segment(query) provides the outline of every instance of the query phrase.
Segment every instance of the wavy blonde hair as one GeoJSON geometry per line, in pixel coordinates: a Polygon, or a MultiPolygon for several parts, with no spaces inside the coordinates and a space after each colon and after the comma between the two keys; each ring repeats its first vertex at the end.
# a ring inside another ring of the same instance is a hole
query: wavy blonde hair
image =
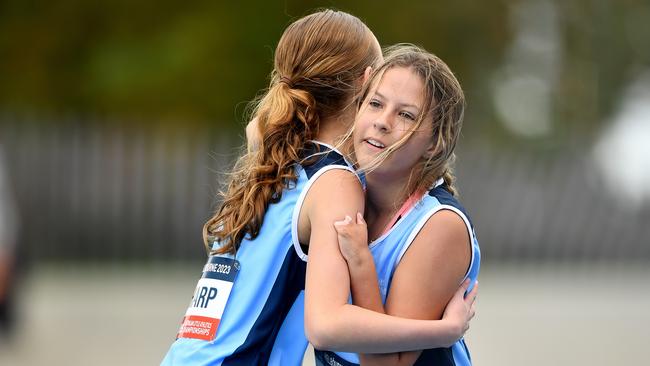
{"type": "Polygon", "coordinates": [[[241,156],[236,163],[223,196],[223,203],[216,213],[204,225],[203,234],[206,250],[215,253],[235,253],[244,238],[253,239],[258,236],[268,205],[279,201],[285,188],[296,181],[295,164],[303,159],[306,145],[318,135],[320,121],[326,118],[335,117],[351,103],[359,88],[358,81],[367,67],[374,66],[381,53],[373,34],[361,20],[345,12],[330,10],[323,10],[301,18],[289,25],[283,34],[276,49],[270,84],[265,94],[254,102],[254,116],[257,120],[261,140],[258,148],[241,156]],[[211,243],[216,240],[222,245],[215,252],[211,248],[211,243]]]}
{"type": "MultiPolygon", "coordinates": [[[[433,153],[426,158],[422,158],[412,170],[404,193],[407,197],[417,191],[424,191],[431,187],[438,179],[443,178],[446,185],[453,195],[457,195],[457,191],[454,185],[455,178],[451,167],[455,158],[454,152],[460,133],[464,116],[465,98],[460,84],[451,70],[441,59],[421,48],[411,44],[398,44],[384,49],[384,63],[373,72],[363,89],[359,101],[359,108],[365,107],[362,103],[376,88],[386,71],[392,68],[399,67],[407,68],[420,77],[424,84],[424,105],[413,130],[381,153],[367,166],[360,170],[365,173],[370,172],[384,162],[389,155],[402,147],[427,118],[432,118],[433,153]]],[[[343,148],[349,155],[354,156],[351,138],[353,132],[351,129],[344,138],[343,148]]]]}

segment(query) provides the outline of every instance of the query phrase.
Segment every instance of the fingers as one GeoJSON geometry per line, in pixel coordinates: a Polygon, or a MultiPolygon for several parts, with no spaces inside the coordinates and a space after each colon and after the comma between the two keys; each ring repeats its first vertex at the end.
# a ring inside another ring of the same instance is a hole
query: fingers
{"type": "Polygon", "coordinates": [[[460,304],[464,303],[466,308],[468,306],[467,299],[464,298],[465,293],[468,286],[468,281],[464,281],[457,289],[449,303],[453,303],[452,302],[460,304]]]}
{"type": "Polygon", "coordinates": [[[352,220],[352,218],[350,216],[346,215],[344,219],[339,221],[335,221],[334,224],[335,225],[345,225],[349,224],[352,220]]]}
{"type": "Polygon", "coordinates": [[[361,213],[357,212],[355,219],[354,219],[347,214],[343,220],[335,221],[334,223],[334,227],[338,235],[343,237],[354,236],[358,236],[361,230],[365,232],[367,230],[365,221],[361,213]]]}
{"type": "Polygon", "coordinates": [[[359,225],[366,225],[366,223],[364,219],[362,214],[359,212],[357,212],[356,217],[356,221],[352,219],[349,215],[348,216],[347,214],[343,220],[335,221],[334,224],[336,226],[343,226],[348,225],[354,222],[355,223],[359,225]]]}
{"type": "Polygon", "coordinates": [[[362,214],[359,212],[357,212],[356,219],[356,223],[362,225],[366,225],[366,223],[364,219],[362,214]]]}
{"type": "Polygon", "coordinates": [[[461,294],[461,296],[464,296],[468,289],[471,282],[469,278],[467,278],[467,280],[466,278],[458,289],[457,288],[456,295],[461,294]]]}
{"type": "Polygon", "coordinates": [[[474,285],[472,289],[466,296],[466,300],[470,300],[470,304],[473,304],[475,301],[477,297],[478,293],[478,281],[475,281],[474,285]]]}
{"type": "Polygon", "coordinates": [[[352,222],[352,218],[350,216],[346,215],[346,216],[343,220],[337,221],[334,222],[334,227],[339,237],[346,237],[350,235],[350,223],[352,222]]]}
{"type": "Polygon", "coordinates": [[[470,308],[469,311],[469,317],[470,321],[475,315],[476,311],[476,302],[478,291],[478,281],[476,281],[473,288],[472,289],[467,295],[465,299],[466,303],[468,303],[470,308]]]}
{"type": "Polygon", "coordinates": [[[468,285],[467,281],[464,281],[458,288],[454,294],[451,301],[454,300],[460,302],[464,302],[467,306],[467,300],[464,296],[467,289],[468,285]]]}
{"type": "Polygon", "coordinates": [[[337,221],[334,222],[335,230],[336,228],[337,232],[340,230],[338,229],[348,225],[352,222],[352,218],[350,216],[346,215],[346,216],[343,220],[337,221]]]}

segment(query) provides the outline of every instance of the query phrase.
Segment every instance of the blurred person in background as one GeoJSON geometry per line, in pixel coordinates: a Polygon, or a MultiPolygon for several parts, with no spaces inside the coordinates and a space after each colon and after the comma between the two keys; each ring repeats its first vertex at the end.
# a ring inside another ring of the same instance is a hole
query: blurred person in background
{"type": "Polygon", "coordinates": [[[2,146],[0,143],[0,338],[6,339],[10,336],[12,331],[14,318],[13,313],[13,301],[15,258],[15,251],[17,228],[17,217],[13,194],[10,188],[10,178],[2,146]]]}

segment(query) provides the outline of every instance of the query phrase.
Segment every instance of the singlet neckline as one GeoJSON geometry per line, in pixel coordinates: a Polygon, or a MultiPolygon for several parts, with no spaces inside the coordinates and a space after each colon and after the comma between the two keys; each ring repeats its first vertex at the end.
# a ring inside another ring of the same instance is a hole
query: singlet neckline
{"type": "MultiPolygon", "coordinates": [[[[361,183],[364,193],[366,190],[365,175],[357,169],[357,167],[347,159],[346,155],[344,154],[334,146],[324,142],[317,140],[310,140],[312,143],[321,145],[340,155],[347,166],[352,169],[357,177],[361,183]]],[[[311,155],[321,154],[325,154],[328,152],[321,152],[311,155]]]]}
{"type": "MultiPolygon", "coordinates": [[[[402,209],[398,212],[399,216],[397,214],[395,217],[397,220],[393,223],[389,222],[389,223],[380,236],[374,240],[369,244],[369,248],[371,249],[375,246],[380,243],[398,227],[399,227],[401,223],[405,221],[404,218],[411,214],[415,210],[413,210],[417,203],[420,202],[425,195],[426,191],[421,196],[412,195],[416,197],[413,204],[408,207],[401,213],[402,209]]],[[[411,198],[408,199],[407,202],[411,200],[411,198]]],[[[404,208],[404,205],[401,207],[404,208]]]]}
{"type": "Polygon", "coordinates": [[[386,233],[399,221],[401,217],[415,205],[426,192],[427,191],[417,191],[410,196],[403,204],[399,210],[395,213],[391,219],[384,228],[381,233],[380,237],[386,233]]]}
{"type": "Polygon", "coordinates": [[[379,243],[400,225],[408,215],[412,213],[415,206],[427,195],[429,191],[436,188],[444,183],[444,179],[440,178],[428,189],[424,191],[415,193],[409,197],[384,229],[381,235],[369,244],[369,249],[371,249],[379,243]]]}
{"type": "Polygon", "coordinates": [[[343,154],[335,147],[327,143],[317,140],[310,140],[310,142],[324,146],[333,151],[343,156],[343,154]]]}

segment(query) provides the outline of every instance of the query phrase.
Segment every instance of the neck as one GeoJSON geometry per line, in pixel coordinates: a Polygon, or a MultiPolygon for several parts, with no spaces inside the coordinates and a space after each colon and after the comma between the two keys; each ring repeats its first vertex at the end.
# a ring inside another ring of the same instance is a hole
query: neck
{"type": "Polygon", "coordinates": [[[354,108],[349,107],[334,116],[329,117],[322,120],[319,125],[319,131],[315,138],[317,140],[334,146],[340,138],[346,133],[347,133],[354,119],[355,113],[354,108]]]}
{"type": "Polygon", "coordinates": [[[370,173],[366,177],[366,197],[365,206],[369,233],[369,237],[373,240],[380,236],[388,223],[408,198],[408,193],[405,189],[408,182],[408,176],[402,178],[382,176],[370,173]]]}

